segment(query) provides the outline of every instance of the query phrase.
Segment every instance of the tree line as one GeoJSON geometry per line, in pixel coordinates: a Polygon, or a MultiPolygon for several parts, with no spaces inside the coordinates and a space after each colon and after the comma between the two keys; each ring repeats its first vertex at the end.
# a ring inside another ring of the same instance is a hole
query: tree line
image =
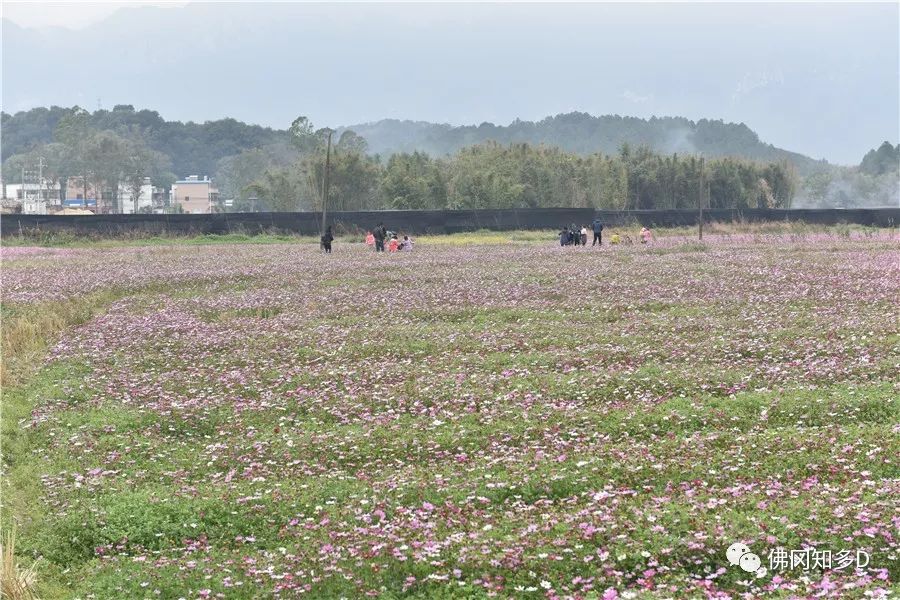
{"type": "Polygon", "coordinates": [[[76,115],[92,132],[109,131],[121,137],[132,139],[137,136],[146,147],[166,156],[171,170],[180,177],[193,174],[212,175],[220,159],[238,154],[245,150],[287,143],[287,132],[245,123],[229,118],[202,123],[171,121],[164,119],[158,112],[150,110],[137,110],[131,105],[117,105],[111,110],[101,109],[91,112],[78,107],[40,107],[14,114],[1,113],[3,140],[0,159],[5,163],[11,156],[28,154],[41,147],[57,140],[57,129],[61,121],[76,115]]]}
{"type": "Polygon", "coordinates": [[[34,182],[34,170],[40,161],[42,177],[54,188],[57,183],[64,190],[70,178],[74,178],[81,189],[68,191],[71,197],[80,192],[87,198],[89,188],[100,192],[105,200],[112,205],[114,212],[123,212],[119,196],[120,187],[130,190],[132,197],[137,198],[146,178],[150,178],[155,185],[168,187],[176,180],[169,157],[149,146],[141,130],[136,128],[98,129],[92,124],[92,116],[86,109],[67,110],[56,122],[49,142],[32,148],[29,152],[12,155],[3,162],[3,177],[5,182],[18,181],[20,172],[29,171],[34,182]]]}
{"type": "MultiPolygon", "coordinates": [[[[787,161],[764,163],[734,158],[710,158],[675,153],[664,155],[645,147],[622,144],[617,153],[582,155],[543,145],[487,142],[464,148],[452,155],[437,158],[420,151],[396,153],[385,159],[369,153],[367,141],[351,130],[342,131],[330,151],[328,205],[329,210],[518,208],[541,207],[589,207],[612,209],[696,208],[701,203],[710,208],[788,207],[797,184],[793,169],[787,161]]],[[[19,167],[43,160],[45,178],[65,184],[71,176],[100,188],[118,209],[116,197],[120,184],[138,188],[147,176],[156,186],[169,187],[175,180],[171,158],[153,148],[152,131],[119,123],[114,128],[96,129],[97,115],[81,109],[63,113],[54,127],[51,141],[26,153],[10,156],[4,163],[5,174],[14,176],[19,167]]],[[[326,138],[334,130],[316,129],[306,117],[298,117],[283,138],[218,159],[213,173],[223,198],[234,198],[233,211],[269,211],[322,210],[324,189],[326,138]]]]}
{"type": "MultiPolygon", "coordinates": [[[[156,112],[121,105],[108,112],[54,107],[3,116],[3,181],[16,182],[23,167],[32,170],[40,158],[46,178],[65,184],[70,175],[104,187],[113,200],[120,184],[137,187],[146,176],[163,189],[187,174],[212,175],[222,198],[234,199],[232,211],[319,210],[322,205],[326,132],[334,134],[328,205],[331,210],[586,207],[612,209],[695,208],[700,204],[713,208],[896,205],[900,199],[898,168],[900,149],[886,142],[866,155],[859,167],[833,167],[803,176],[791,159],[758,160],[683,152],[663,152],[646,143],[621,142],[614,151],[586,153],[525,141],[473,143],[441,156],[415,150],[383,154],[374,153],[367,138],[350,129],[316,129],[302,116],[286,130],[263,128],[228,119],[201,124],[164,121],[156,112]]],[[[705,125],[696,129],[694,141],[726,130],[705,125]]],[[[561,117],[553,118],[554,132],[582,122],[561,117]]],[[[755,134],[742,136],[751,145],[755,134]]]]}
{"type": "Polygon", "coordinates": [[[797,207],[823,208],[828,207],[846,208],[887,206],[896,207],[900,206],[900,144],[895,146],[885,140],[877,149],[873,149],[866,153],[858,167],[835,167],[826,171],[815,173],[803,179],[796,201],[797,207]]]}
{"type": "MultiPolygon", "coordinates": [[[[593,116],[586,113],[573,112],[548,117],[536,122],[517,120],[507,125],[485,123],[475,126],[455,126],[421,122],[387,120],[346,127],[367,140],[369,153],[387,157],[395,153],[420,151],[438,157],[454,154],[465,148],[491,141],[505,145],[523,143],[558,147],[565,151],[586,156],[596,153],[615,154],[624,142],[636,147],[646,146],[662,154],[703,154],[709,157],[738,156],[754,160],[774,162],[789,160],[802,176],[828,167],[827,163],[782,150],[761,142],[757,134],[745,125],[705,119],[694,121],[679,117],[653,117],[646,119],[615,115],[593,116]]],[[[168,156],[178,176],[193,174],[213,175],[219,160],[261,147],[283,154],[290,137],[290,131],[247,124],[228,118],[201,123],[170,121],[151,110],[137,110],[131,105],[117,105],[111,110],[101,109],[85,113],[90,127],[98,131],[108,130],[118,133],[139,131],[148,147],[168,156]]],[[[2,113],[3,142],[0,159],[5,161],[12,155],[27,153],[38,146],[52,142],[57,124],[66,115],[83,109],[52,106],[36,108],[12,114],[2,113]]],[[[345,129],[338,128],[338,138],[345,129]]]]}
{"type": "Polygon", "coordinates": [[[803,175],[827,169],[828,163],[766,144],[745,124],[706,119],[694,121],[681,117],[652,117],[648,119],[616,115],[594,116],[580,111],[547,117],[535,122],[517,119],[508,125],[485,123],[479,125],[457,126],[424,122],[389,120],[348,126],[368,141],[373,153],[388,155],[399,152],[423,151],[433,156],[454,154],[464,148],[494,140],[505,145],[521,143],[554,146],[570,152],[586,156],[597,153],[615,154],[624,142],[634,147],[646,146],[662,154],[703,154],[709,157],[738,156],[759,161],[776,162],[787,160],[803,175]]]}
{"type": "MultiPolygon", "coordinates": [[[[707,207],[714,208],[756,208],[789,206],[796,187],[796,174],[787,161],[765,163],[735,158],[705,158],[697,155],[660,154],[645,146],[622,145],[617,153],[582,156],[553,147],[525,143],[505,144],[488,142],[464,148],[450,156],[434,157],[420,151],[395,153],[385,160],[367,153],[367,141],[350,130],[344,130],[330,152],[329,191],[327,202],[328,210],[419,209],[446,209],[566,207],[609,209],[667,209],[707,207]]],[[[293,161],[265,150],[250,150],[222,161],[217,172],[220,185],[236,195],[235,210],[321,210],[327,129],[315,130],[303,116],[291,125],[290,140],[297,153],[293,161]]]]}

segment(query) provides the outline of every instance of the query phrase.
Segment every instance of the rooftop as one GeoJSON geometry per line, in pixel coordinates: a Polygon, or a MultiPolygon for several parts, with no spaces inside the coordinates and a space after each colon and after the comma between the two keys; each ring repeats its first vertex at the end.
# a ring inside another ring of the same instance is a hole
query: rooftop
{"type": "Polygon", "coordinates": [[[204,183],[212,183],[208,176],[204,176],[201,180],[198,175],[193,175],[185,178],[186,179],[179,180],[174,183],[179,184],[204,183]]]}

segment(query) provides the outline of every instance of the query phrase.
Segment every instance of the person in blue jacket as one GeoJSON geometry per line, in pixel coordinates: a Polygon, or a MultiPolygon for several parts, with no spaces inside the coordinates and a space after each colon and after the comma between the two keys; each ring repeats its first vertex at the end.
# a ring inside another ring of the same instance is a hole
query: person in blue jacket
{"type": "Polygon", "coordinates": [[[602,246],[602,235],[603,225],[599,217],[592,222],[593,237],[593,241],[592,246],[597,245],[602,246]]]}

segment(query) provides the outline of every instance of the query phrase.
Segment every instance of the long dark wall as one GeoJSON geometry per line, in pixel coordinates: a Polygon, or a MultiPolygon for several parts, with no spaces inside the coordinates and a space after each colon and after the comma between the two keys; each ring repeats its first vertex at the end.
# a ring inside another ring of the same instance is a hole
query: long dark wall
{"type": "MultiPolygon", "coordinates": [[[[461,232],[479,230],[555,229],[567,224],[588,225],[597,216],[607,225],[686,226],[697,225],[698,211],[672,210],[632,211],[596,211],[592,209],[546,208],[547,209],[442,211],[374,211],[329,213],[328,221],[338,233],[370,230],[382,221],[388,229],[412,234],[461,232]]],[[[0,231],[3,236],[47,232],[66,232],[78,235],[105,236],[144,234],[166,235],[280,232],[288,232],[313,235],[319,231],[320,213],[230,213],[203,215],[23,215],[13,214],[0,216],[0,231]]],[[[750,222],[801,221],[816,224],[846,223],[893,228],[900,223],[900,208],[884,209],[819,209],[797,210],[757,209],[738,210],[726,209],[707,210],[703,212],[704,222],[750,222]]]]}

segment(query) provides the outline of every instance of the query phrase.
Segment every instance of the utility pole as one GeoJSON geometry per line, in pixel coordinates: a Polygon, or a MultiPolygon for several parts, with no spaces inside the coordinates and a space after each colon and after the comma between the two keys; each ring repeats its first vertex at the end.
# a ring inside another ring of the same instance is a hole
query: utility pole
{"type": "Polygon", "coordinates": [[[329,188],[330,156],[331,141],[333,132],[329,129],[328,131],[325,168],[323,180],[322,213],[322,218],[320,236],[324,236],[325,234],[327,213],[327,203],[329,188]]]}
{"type": "Polygon", "coordinates": [[[39,157],[39,163],[38,168],[39,166],[38,176],[39,196],[39,200],[43,201],[45,200],[44,195],[44,183],[42,175],[42,171],[44,159],[43,157],[39,157]]]}
{"type": "Polygon", "coordinates": [[[700,162],[700,179],[698,203],[699,212],[698,221],[698,230],[699,240],[702,241],[703,235],[703,200],[704,176],[705,172],[704,167],[704,159],[701,153],[700,162]]]}

